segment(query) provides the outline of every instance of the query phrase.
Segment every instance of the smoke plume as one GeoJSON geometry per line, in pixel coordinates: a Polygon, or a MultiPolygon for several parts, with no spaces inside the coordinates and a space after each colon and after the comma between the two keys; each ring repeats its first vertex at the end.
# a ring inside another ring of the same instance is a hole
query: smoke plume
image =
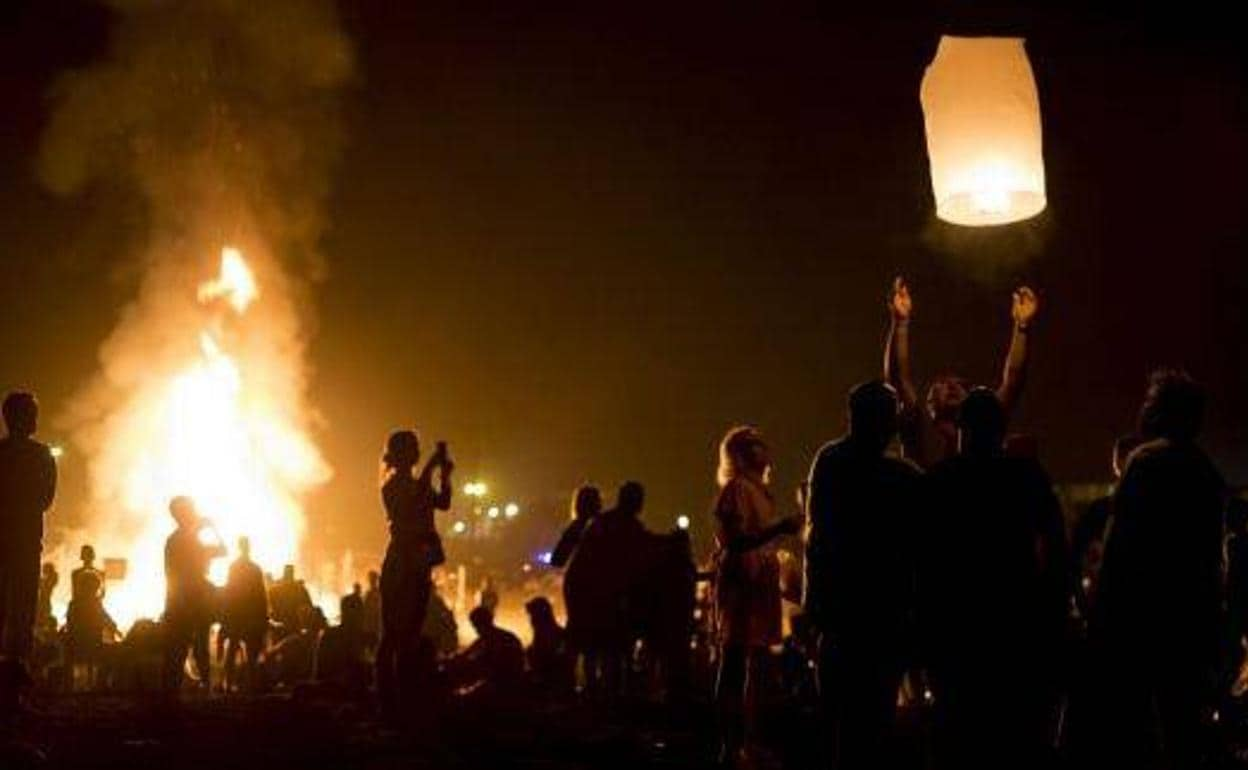
{"type": "MultiPolygon", "coordinates": [[[[331,473],[312,439],[316,412],[307,401],[307,288],[322,268],[317,245],[323,230],[332,168],[342,143],[338,101],[352,74],[352,53],[332,0],[109,0],[115,19],[108,54],[94,66],[68,73],[58,82],[38,164],[40,179],[52,191],[69,196],[101,181],[135,188],[145,205],[138,291],[99,350],[99,373],[75,398],[64,418],[77,452],[89,458],[91,500],[83,518],[102,555],[128,556],[133,577],[149,581],[160,560],[152,551],[171,526],[161,497],[180,483],[210,499],[216,491],[195,475],[222,458],[196,454],[223,447],[185,447],[200,440],[185,415],[210,414],[215,391],[201,401],[195,388],[225,382],[232,393],[221,408],[238,410],[209,426],[212,438],[245,455],[229,468],[255,487],[242,502],[294,517],[294,537],[302,526],[302,497],[331,473]],[[217,277],[226,246],[242,253],[259,291],[244,313],[199,288],[217,277]]],[[[151,612],[155,598],[134,596],[134,612],[151,612]]],[[[268,561],[295,557],[289,550],[270,545],[268,561]]]]}

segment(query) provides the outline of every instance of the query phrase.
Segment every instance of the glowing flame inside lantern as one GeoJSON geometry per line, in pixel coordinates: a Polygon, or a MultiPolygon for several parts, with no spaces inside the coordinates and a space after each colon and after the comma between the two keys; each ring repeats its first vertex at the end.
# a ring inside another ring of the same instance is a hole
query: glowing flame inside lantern
{"type": "MultiPolygon", "coordinates": [[[[173,528],[167,505],[172,497],[185,494],[193,498],[200,513],[212,521],[224,545],[232,551],[240,535],[251,538],[253,560],[276,575],[285,563],[296,563],[304,522],[301,500],[305,492],[327,480],[331,471],[291,410],[289,393],[271,391],[282,378],[269,377],[262,368],[281,364],[254,354],[240,359],[231,354],[229,330],[246,327],[248,310],[262,297],[254,274],[240,251],[229,247],[222,250],[219,276],[200,285],[198,296],[205,320],[197,339],[198,349],[176,373],[152,392],[136,398],[113,426],[111,439],[122,460],[119,501],[124,509],[143,522],[136,538],[120,553],[130,561],[125,581],[109,584],[105,605],[122,626],[139,617],[159,617],[164,599],[163,542],[173,528]]],[[[211,566],[211,578],[220,585],[228,568],[228,559],[217,559],[211,566]]]]}
{"type": "Polygon", "coordinates": [[[920,89],[937,217],[951,223],[968,226],[993,226],[1024,220],[1039,214],[1046,206],[1045,177],[1042,146],[1042,129],[1037,90],[1022,38],[969,38],[944,36],[926,73],[920,89]]]}

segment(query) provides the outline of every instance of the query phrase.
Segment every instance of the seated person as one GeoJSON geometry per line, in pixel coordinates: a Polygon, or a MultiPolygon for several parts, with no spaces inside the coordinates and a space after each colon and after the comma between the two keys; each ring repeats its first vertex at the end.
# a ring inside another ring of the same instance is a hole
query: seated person
{"type": "Polygon", "coordinates": [[[524,675],[524,652],[522,643],[515,635],[495,625],[493,614],[489,609],[479,606],[470,612],[469,619],[478,637],[465,651],[451,660],[448,669],[451,686],[470,704],[493,704],[514,699],[523,687],[524,675]]]}
{"type": "Polygon", "coordinates": [[[526,653],[530,678],[536,689],[548,696],[563,696],[571,693],[573,689],[574,660],[569,648],[564,628],[557,623],[551,603],[544,597],[536,597],[525,605],[533,631],[533,641],[526,653]]]}
{"type": "Polygon", "coordinates": [[[340,600],[340,624],[325,630],[321,635],[316,648],[314,667],[316,682],[350,694],[363,694],[369,685],[371,671],[367,656],[367,638],[365,630],[365,614],[363,600],[357,594],[349,594],[340,600]]]}

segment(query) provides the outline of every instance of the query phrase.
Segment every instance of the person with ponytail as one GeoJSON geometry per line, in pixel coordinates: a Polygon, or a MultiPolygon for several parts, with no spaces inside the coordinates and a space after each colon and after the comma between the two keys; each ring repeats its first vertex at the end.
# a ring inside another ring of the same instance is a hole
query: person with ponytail
{"type": "Polygon", "coordinates": [[[414,712],[412,684],[404,674],[415,669],[410,664],[419,649],[421,633],[432,591],[432,568],[446,560],[436,528],[434,514],[436,510],[449,510],[451,502],[453,465],[444,442],[439,442],[435,451],[417,476],[414,472],[421,456],[419,437],[413,430],[399,430],[389,435],[382,460],[384,469],[381,493],[390,532],[390,541],[384,558],[380,581],[382,626],[376,661],[377,687],[383,713],[392,719],[402,711],[414,712]]]}

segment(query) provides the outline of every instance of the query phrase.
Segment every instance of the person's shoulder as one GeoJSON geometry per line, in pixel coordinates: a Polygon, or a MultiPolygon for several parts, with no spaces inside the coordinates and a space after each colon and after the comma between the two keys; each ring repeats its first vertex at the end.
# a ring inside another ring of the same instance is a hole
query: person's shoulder
{"type": "Polygon", "coordinates": [[[1141,444],[1130,453],[1128,459],[1128,467],[1151,464],[1162,460],[1175,453],[1177,446],[1166,438],[1157,438],[1141,444]]]}
{"type": "Polygon", "coordinates": [[[837,457],[843,454],[847,451],[848,443],[848,437],[844,436],[828,441],[822,445],[816,453],[816,462],[823,459],[829,459],[837,457]]]}

